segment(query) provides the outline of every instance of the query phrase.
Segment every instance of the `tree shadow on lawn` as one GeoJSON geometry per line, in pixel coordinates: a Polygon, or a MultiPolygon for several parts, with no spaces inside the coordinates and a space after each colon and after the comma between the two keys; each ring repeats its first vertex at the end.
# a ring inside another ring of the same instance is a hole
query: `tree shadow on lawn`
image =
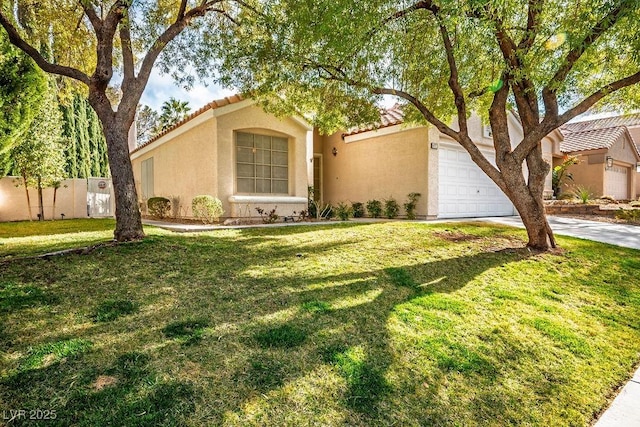
{"type": "MultiPolygon", "coordinates": [[[[287,418],[282,407],[291,403],[284,388],[324,367],[340,377],[346,386],[337,390],[337,404],[347,408],[349,422],[360,424],[392,423],[394,415],[388,408],[394,405],[391,395],[408,393],[389,384],[385,376],[396,352],[387,327],[391,315],[402,317],[396,308],[418,298],[426,298],[423,305],[428,309],[454,312],[468,308],[456,305],[446,294],[459,290],[487,269],[525,259],[530,254],[523,250],[482,253],[419,264],[353,273],[274,278],[246,276],[270,239],[251,235],[244,240],[203,235],[185,247],[186,237],[163,238],[166,249],[154,254],[138,249],[136,262],[149,267],[148,275],[161,274],[166,266],[160,258],[171,257],[172,264],[185,269],[185,278],[203,262],[215,262],[216,267],[207,271],[207,277],[196,277],[197,284],[180,290],[180,298],[192,303],[162,309],[154,314],[139,314],[147,322],[163,319],[168,325],[172,320],[189,317],[208,318],[210,326],[197,343],[186,348],[158,334],[163,347],[144,351],[140,357],[156,361],[155,366],[175,366],[171,373],[181,372],[187,381],[147,387],[136,381],[141,376],[131,375],[133,383],[123,380],[113,389],[95,397],[87,391],[90,383],[102,374],[116,377],[120,357],[107,369],[88,363],[85,370],[70,362],[13,375],[2,382],[2,399],[19,407],[60,407],[60,422],[64,425],[72,412],[72,422],[82,425],[87,420],[115,419],[116,415],[136,425],[151,425],[166,416],[165,409],[186,417],[195,401],[206,408],[206,420],[218,425],[229,418],[248,419],[256,415],[256,402],[260,402],[258,411],[270,412],[272,406],[282,406],[270,416],[276,424],[287,418]],[[233,318],[239,326],[229,335],[206,334],[229,321],[233,318]],[[191,376],[184,366],[197,365],[205,374],[191,376]],[[139,395],[141,386],[148,400],[131,400],[132,389],[139,395]],[[288,310],[292,313],[283,317],[273,316],[275,312],[288,310]],[[58,396],[61,389],[71,390],[71,395],[58,396]],[[174,403],[167,390],[179,397],[174,403]],[[237,252],[250,255],[243,259],[237,252]],[[228,254],[230,246],[237,251],[228,254]]],[[[443,370],[484,374],[495,371],[488,359],[441,334],[422,344],[430,347],[433,363],[443,370]]],[[[274,265],[292,259],[300,249],[293,245],[280,247],[269,258],[274,265]]],[[[351,241],[308,246],[308,254],[321,255],[351,241]]],[[[443,385],[440,378],[434,378],[422,407],[438,404],[429,400],[443,385]]],[[[133,246],[123,249],[113,248],[106,252],[120,254],[124,261],[133,250],[133,246]]],[[[441,413],[434,410],[432,416],[420,415],[417,422],[437,420],[441,413]]],[[[107,284],[119,278],[116,270],[111,276],[100,278],[107,284]]],[[[112,297],[127,287],[123,286],[108,289],[112,297]]],[[[106,290],[98,283],[93,286],[101,294],[106,290]]],[[[323,393],[321,385],[314,393],[323,393]]],[[[146,244],[160,243],[157,239],[146,244]]],[[[133,284],[134,278],[125,278],[133,284]]]]}

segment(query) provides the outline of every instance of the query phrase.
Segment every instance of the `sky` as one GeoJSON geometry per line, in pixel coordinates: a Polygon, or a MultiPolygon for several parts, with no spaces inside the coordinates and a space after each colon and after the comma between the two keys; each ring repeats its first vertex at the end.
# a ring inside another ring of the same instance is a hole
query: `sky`
{"type": "Polygon", "coordinates": [[[191,90],[188,91],[174,82],[173,78],[168,74],[161,75],[156,66],[153,70],[141,99],[141,104],[146,105],[159,112],[163,103],[172,97],[182,101],[187,101],[192,112],[198,109],[211,101],[235,94],[236,91],[215,85],[206,86],[200,82],[196,82],[191,90]]]}
{"type": "MultiPolygon", "coordinates": [[[[197,81],[193,86],[191,90],[187,90],[175,83],[172,77],[168,74],[161,75],[156,66],[152,72],[146,88],[141,100],[141,104],[146,105],[159,112],[163,103],[172,97],[182,101],[187,101],[192,112],[215,100],[236,94],[236,90],[221,87],[213,84],[207,86],[197,81]]],[[[572,120],[572,122],[594,119],[613,116],[621,114],[611,112],[592,114],[588,112],[572,120]]],[[[394,97],[385,97],[383,107],[392,107],[398,100],[394,97]]]]}

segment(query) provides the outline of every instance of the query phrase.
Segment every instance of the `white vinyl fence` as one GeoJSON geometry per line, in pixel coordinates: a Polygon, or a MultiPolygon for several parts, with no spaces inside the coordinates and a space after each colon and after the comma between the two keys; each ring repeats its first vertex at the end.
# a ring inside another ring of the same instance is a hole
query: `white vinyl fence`
{"type": "MultiPolygon", "coordinates": [[[[43,189],[44,220],[51,220],[55,214],[55,219],[62,219],[96,217],[113,217],[115,210],[111,178],[90,178],[88,179],[70,179],[63,181],[61,186],[56,193],[55,207],[53,201],[54,190],[50,188],[43,189]]],[[[19,177],[5,177],[0,180],[0,222],[25,220],[29,220],[29,211],[24,187],[19,177]]],[[[33,220],[37,220],[39,209],[38,190],[29,187],[29,195],[33,220]]]]}

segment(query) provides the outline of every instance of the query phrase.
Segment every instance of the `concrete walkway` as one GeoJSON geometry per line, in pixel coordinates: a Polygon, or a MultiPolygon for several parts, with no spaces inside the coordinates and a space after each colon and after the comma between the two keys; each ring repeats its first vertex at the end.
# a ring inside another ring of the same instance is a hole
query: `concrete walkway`
{"type": "MultiPolygon", "coordinates": [[[[580,238],[625,247],[629,248],[640,249],[640,226],[584,220],[566,217],[552,216],[548,216],[548,221],[555,234],[580,238]]],[[[519,216],[503,217],[475,218],[474,220],[491,222],[524,228],[519,216]]]]}

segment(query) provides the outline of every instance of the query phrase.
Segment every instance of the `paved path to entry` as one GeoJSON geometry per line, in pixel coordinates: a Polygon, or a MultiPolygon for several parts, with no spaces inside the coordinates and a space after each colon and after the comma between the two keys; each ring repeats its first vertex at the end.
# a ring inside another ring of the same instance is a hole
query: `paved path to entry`
{"type": "MultiPolygon", "coordinates": [[[[564,235],[601,242],[640,250],[640,226],[582,220],[573,218],[548,216],[548,220],[555,234],[564,235]]],[[[594,425],[594,427],[640,427],[640,369],[638,369],[631,380],[624,386],[609,408],[604,412],[594,425]]],[[[482,218],[478,220],[523,227],[520,217],[493,217],[491,218],[482,218]]]]}
{"type": "MultiPolygon", "coordinates": [[[[580,238],[629,248],[640,249],[640,226],[629,225],[614,223],[591,221],[565,217],[559,217],[549,216],[548,221],[555,234],[580,238]]],[[[489,218],[478,218],[479,221],[488,221],[502,224],[515,226],[523,228],[523,224],[519,217],[491,217],[489,218]]]]}

